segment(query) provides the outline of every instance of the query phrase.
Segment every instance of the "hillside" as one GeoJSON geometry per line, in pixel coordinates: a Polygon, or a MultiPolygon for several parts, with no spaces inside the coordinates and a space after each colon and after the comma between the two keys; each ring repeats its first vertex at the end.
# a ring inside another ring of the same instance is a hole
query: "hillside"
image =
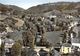
{"type": "Polygon", "coordinates": [[[80,2],[58,2],[56,3],[49,3],[40,5],[34,6],[25,11],[28,15],[28,13],[31,14],[42,14],[50,11],[57,10],[61,12],[65,10],[78,10],[79,9],[80,11],[79,7],[80,9],[80,2]]]}
{"type": "Polygon", "coordinates": [[[13,14],[21,14],[22,11],[24,11],[24,9],[14,5],[9,5],[1,4],[0,2],[0,10],[2,13],[13,12],[13,14]]]}
{"type": "Polygon", "coordinates": [[[4,27],[0,26],[0,29],[1,27],[0,32],[1,30],[2,29],[5,29],[3,30],[2,31],[4,31],[6,29],[7,29],[8,32],[13,31],[13,28],[17,29],[17,27],[21,27],[23,25],[24,21],[19,18],[22,16],[24,9],[21,8],[13,5],[9,5],[1,4],[0,2],[0,24],[3,25],[3,26],[4,27]],[[8,24],[8,28],[7,26],[8,24]],[[17,17],[17,18],[16,19],[16,17],[17,17]],[[2,23],[3,24],[1,24],[1,23],[2,23]],[[4,25],[5,25],[6,26],[4,26],[4,25]]]}

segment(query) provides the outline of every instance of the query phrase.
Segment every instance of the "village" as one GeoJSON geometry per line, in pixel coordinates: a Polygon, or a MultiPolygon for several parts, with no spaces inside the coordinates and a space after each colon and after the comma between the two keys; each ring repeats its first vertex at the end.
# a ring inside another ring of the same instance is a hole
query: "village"
{"type": "Polygon", "coordinates": [[[13,15],[14,10],[10,11],[6,11],[4,10],[2,11],[0,11],[0,49],[1,49],[0,51],[0,55],[3,56],[80,56],[80,15],[76,13],[80,12],[77,10],[72,10],[74,11],[68,10],[62,11],[62,12],[55,10],[51,11],[47,13],[44,13],[44,15],[38,15],[28,14],[26,15],[25,13],[20,15],[17,15],[15,12],[13,15]],[[5,11],[4,13],[3,11],[4,11],[5,11]]]}

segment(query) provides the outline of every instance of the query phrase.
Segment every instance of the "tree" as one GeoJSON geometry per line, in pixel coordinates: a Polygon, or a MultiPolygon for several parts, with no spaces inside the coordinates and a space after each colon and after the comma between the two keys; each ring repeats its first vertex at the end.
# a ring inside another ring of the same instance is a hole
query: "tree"
{"type": "Polygon", "coordinates": [[[66,37],[66,32],[65,32],[59,36],[62,37],[62,43],[66,43],[67,35],[66,37]]]}
{"type": "Polygon", "coordinates": [[[4,43],[2,43],[0,49],[0,55],[3,56],[4,56],[5,50],[4,51],[5,47],[4,49],[4,43]]]}
{"type": "Polygon", "coordinates": [[[21,18],[25,18],[25,14],[23,15],[22,16],[21,18]]]}
{"type": "Polygon", "coordinates": [[[28,46],[32,48],[34,47],[35,38],[34,34],[32,30],[28,29],[27,31],[22,33],[23,37],[23,42],[24,46],[28,46]]]}
{"type": "Polygon", "coordinates": [[[11,51],[11,55],[14,56],[21,56],[21,49],[22,47],[19,42],[16,42],[12,47],[11,51]]]}
{"type": "Polygon", "coordinates": [[[4,13],[8,11],[8,8],[4,6],[1,6],[0,9],[1,12],[4,13]]]}
{"type": "Polygon", "coordinates": [[[29,46],[32,48],[34,48],[34,44],[35,38],[33,34],[30,30],[28,30],[27,35],[29,42],[29,46]]]}

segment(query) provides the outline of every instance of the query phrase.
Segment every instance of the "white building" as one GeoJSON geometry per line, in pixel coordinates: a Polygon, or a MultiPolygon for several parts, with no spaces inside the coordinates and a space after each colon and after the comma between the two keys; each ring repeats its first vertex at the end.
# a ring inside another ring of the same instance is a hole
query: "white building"
{"type": "Polygon", "coordinates": [[[72,43],[72,46],[78,46],[80,49],[80,43],[72,43]]]}
{"type": "Polygon", "coordinates": [[[71,45],[67,43],[64,43],[61,48],[60,50],[61,54],[67,54],[71,53],[71,45]]]}
{"type": "Polygon", "coordinates": [[[73,30],[76,34],[76,37],[74,38],[72,38],[72,45],[74,46],[78,46],[80,49],[80,26],[76,26],[76,28],[75,26],[73,30]]]}
{"type": "Polygon", "coordinates": [[[13,31],[10,27],[6,27],[7,32],[13,32],[13,31]]]}
{"type": "Polygon", "coordinates": [[[1,37],[0,39],[0,47],[1,45],[1,37]]]}
{"type": "Polygon", "coordinates": [[[7,49],[12,47],[14,43],[14,40],[6,38],[4,41],[5,43],[5,48],[7,49]]]}
{"type": "Polygon", "coordinates": [[[70,15],[66,15],[65,18],[69,18],[69,19],[74,17],[70,15]]]}

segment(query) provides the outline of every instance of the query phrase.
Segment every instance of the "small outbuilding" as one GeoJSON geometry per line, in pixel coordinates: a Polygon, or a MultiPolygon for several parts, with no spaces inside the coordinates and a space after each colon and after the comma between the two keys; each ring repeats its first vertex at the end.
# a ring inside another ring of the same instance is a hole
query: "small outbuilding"
{"type": "Polygon", "coordinates": [[[60,52],[63,54],[67,54],[71,53],[71,44],[67,43],[64,43],[61,48],[60,52]]]}

